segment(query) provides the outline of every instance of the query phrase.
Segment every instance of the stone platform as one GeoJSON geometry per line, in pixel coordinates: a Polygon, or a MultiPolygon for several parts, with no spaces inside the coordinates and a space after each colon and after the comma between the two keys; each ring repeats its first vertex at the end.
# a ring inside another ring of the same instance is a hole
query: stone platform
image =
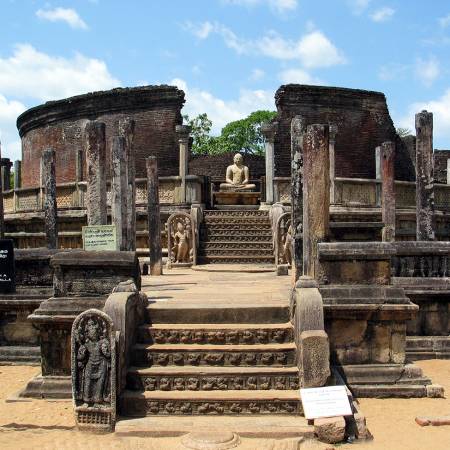
{"type": "Polygon", "coordinates": [[[219,192],[214,192],[214,202],[219,205],[256,205],[259,203],[261,196],[261,192],[227,191],[219,192]]]}

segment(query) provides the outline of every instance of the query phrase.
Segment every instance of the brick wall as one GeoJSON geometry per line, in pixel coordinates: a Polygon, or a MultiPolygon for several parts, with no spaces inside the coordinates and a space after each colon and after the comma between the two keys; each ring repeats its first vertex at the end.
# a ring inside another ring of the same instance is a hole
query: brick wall
{"type": "Polygon", "coordinates": [[[282,85],[277,91],[275,97],[278,113],[279,128],[275,143],[275,170],[277,176],[290,176],[290,122],[295,115],[300,115],[305,118],[306,124],[321,123],[332,123],[337,124],[339,128],[335,146],[336,162],[336,176],[341,177],[364,178],[375,178],[375,147],[388,140],[394,140],[396,144],[396,179],[403,180],[414,179],[414,170],[405,145],[396,134],[394,126],[389,114],[385,97],[382,93],[352,89],[298,85],[282,85]]]}
{"type": "Polygon", "coordinates": [[[82,132],[87,119],[95,119],[105,122],[106,128],[108,172],[110,157],[110,144],[118,129],[118,121],[124,117],[130,117],[136,121],[135,131],[136,171],[137,177],[145,177],[145,158],[150,155],[156,155],[160,163],[160,176],[178,175],[179,153],[174,127],[182,122],[180,111],[184,102],[184,92],[170,86],[149,86],[140,88],[120,89],[84,95],[45,104],[27,111],[18,118],[18,126],[22,141],[22,187],[39,186],[40,157],[44,149],[53,148],[56,152],[56,169],[57,183],[75,181],[76,152],[82,148],[82,132]]]}

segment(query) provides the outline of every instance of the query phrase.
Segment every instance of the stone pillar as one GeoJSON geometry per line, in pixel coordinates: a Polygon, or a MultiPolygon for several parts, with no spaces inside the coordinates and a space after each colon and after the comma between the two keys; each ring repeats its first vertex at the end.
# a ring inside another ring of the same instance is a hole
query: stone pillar
{"type": "Polygon", "coordinates": [[[189,145],[189,135],[192,127],[185,125],[176,125],[176,133],[178,134],[179,150],[179,175],[181,179],[180,198],[180,203],[186,203],[186,176],[188,173],[188,167],[189,145]]]}
{"type": "MultiPolygon", "coordinates": [[[[79,148],[76,152],[76,175],[75,173],[76,182],[78,183],[83,181],[83,150],[79,148]]],[[[83,145],[86,146],[86,144],[83,145]]]]}
{"type": "Polygon", "coordinates": [[[88,121],[85,127],[84,134],[84,145],[86,157],[87,191],[86,199],[87,217],[87,225],[107,225],[107,206],[106,183],[106,153],[105,124],[97,121],[88,121]]]}
{"type": "Polygon", "coordinates": [[[17,189],[21,187],[21,162],[20,160],[16,160],[14,163],[14,188],[17,189]]]}
{"type": "Polygon", "coordinates": [[[135,158],[135,153],[133,145],[135,125],[135,121],[129,118],[124,118],[119,121],[119,135],[125,138],[126,148],[125,146],[127,165],[127,181],[128,185],[127,196],[127,250],[132,251],[136,251],[136,186],[135,181],[136,177],[135,158]]]}
{"type": "Polygon", "coordinates": [[[384,224],[382,232],[382,241],[387,242],[391,242],[395,241],[395,229],[396,225],[395,202],[394,170],[395,162],[395,143],[388,141],[383,143],[379,148],[378,153],[380,158],[379,163],[381,170],[381,178],[382,182],[381,193],[381,200],[382,220],[384,224]]]}
{"type": "Polygon", "coordinates": [[[294,243],[292,269],[294,281],[294,284],[302,274],[303,255],[302,238],[303,216],[303,196],[302,192],[303,158],[303,136],[305,125],[303,118],[300,116],[295,116],[291,122],[291,181],[292,229],[294,243]]]}
{"type": "Polygon", "coordinates": [[[380,180],[382,176],[381,175],[381,146],[380,148],[379,146],[375,148],[375,171],[376,169],[375,178],[378,180],[380,180]]]}
{"type": "Polygon", "coordinates": [[[434,202],[433,157],[433,114],[426,111],[423,111],[415,115],[416,139],[416,239],[419,241],[435,240],[434,221],[434,202]]]}
{"type": "Polygon", "coordinates": [[[330,178],[329,173],[329,125],[314,124],[307,127],[303,140],[303,274],[318,279],[319,275],[318,270],[318,243],[327,240],[329,233],[330,178]]]}
{"type": "Polygon", "coordinates": [[[116,228],[117,244],[118,250],[125,250],[128,248],[127,241],[127,190],[128,186],[127,179],[127,165],[125,148],[126,144],[124,137],[114,136],[112,140],[111,159],[112,172],[111,191],[111,209],[112,223],[116,228]]]}
{"type": "Polygon", "coordinates": [[[56,183],[55,164],[55,151],[52,149],[47,149],[43,151],[41,159],[41,172],[43,192],[43,196],[44,224],[47,244],[47,248],[52,249],[58,248],[57,215],[56,183]]]}
{"type": "Polygon", "coordinates": [[[334,124],[330,124],[329,129],[329,146],[330,168],[330,203],[333,204],[335,203],[335,148],[336,136],[338,131],[338,127],[334,124]]]}
{"type": "Polygon", "coordinates": [[[447,160],[447,169],[446,173],[447,177],[446,176],[447,181],[447,185],[450,185],[450,158],[448,159],[447,160]]]}
{"type": "Polygon", "coordinates": [[[1,161],[1,175],[2,191],[6,191],[11,189],[11,171],[12,163],[9,158],[2,158],[1,161]]]}
{"type": "Polygon", "coordinates": [[[261,132],[265,139],[265,175],[266,179],[265,182],[266,188],[265,197],[265,203],[269,205],[274,204],[274,174],[275,170],[274,165],[274,141],[277,129],[278,124],[276,121],[271,123],[266,123],[261,126],[261,132]]]}
{"type": "MultiPolygon", "coordinates": [[[[0,181],[0,239],[4,238],[5,227],[4,220],[4,212],[3,197],[3,193],[2,184],[0,181]]],[[[0,164],[2,159],[1,156],[1,141],[0,143],[0,164]]]]}
{"type": "Polygon", "coordinates": [[[159,195],[159,183],[158,174],[157,159],[155,156],[151,156],[146,159],[147,177],[148,209],[148,222],[149,244],[150,275],[162,275],[162,259],[161,236],[160,214],[159,195]]]}

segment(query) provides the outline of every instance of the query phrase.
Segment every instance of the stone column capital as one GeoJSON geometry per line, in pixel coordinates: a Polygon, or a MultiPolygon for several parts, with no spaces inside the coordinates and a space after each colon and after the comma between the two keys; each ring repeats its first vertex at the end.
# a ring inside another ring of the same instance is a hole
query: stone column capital
{"type": "Polygon", "coordinates": [[[277,132],[278,126],[278,122],[266,122],[268,123],[263,123],[261,126],[261,132],[266,140],[270,142],[274,142],[275,136],[277,132]]]}
{"type": "Polygon", "coordinates": [[[176,125],[175,130],[176,133],[178,137],[179,143],[187,143],[189,139],[191,128],[189,125],[176,125]]]}
{"type": "Polygon", "coordinates": [[[415,125],[416,129],[419,128],[426,126],[433,125],[433,114],[434,113],[423,110],[422,111],[416,114],[415,117],[415,125]]]}
{"type": "Polygon", "coordinates": [[[329,137],[330,143],[334,144],[338,133],[338,128],[337,124],[330,123],[329,126],[329,137]]]}

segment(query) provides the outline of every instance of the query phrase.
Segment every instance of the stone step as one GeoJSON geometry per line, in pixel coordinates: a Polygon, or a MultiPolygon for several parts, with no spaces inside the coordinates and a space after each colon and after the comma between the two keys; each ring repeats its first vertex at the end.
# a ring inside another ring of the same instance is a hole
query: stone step
{"type": "Polygon", "coordinates": [[[362,385],[351,385],[349,386],[354,396],[365,398],[414,398],[427,397],[427,390],[425,385],[421,384],[414,385],[410,384],[405,385],[393,384],[388,384],[366,385],[360,384],[362,385]]]}
{"type": "Polygon", "coordinates": [[[242,211],[231,209],[227,210],[224,209],[220,210],[204,210],[204,217],[248,217],[269,218],[269,214],[268,211],[262,210],[246,210],[242,211]]]}
{"type": "Polygon", "coordinates": [[[245,344],[284,343],[293,341],[293,328],[290,322],[282,324],[169,324],[165,324],[143,325],[139,327],[137,340],[142,343],[175,344],[189,344],[193,343],[198,344],[226,344],[230,345],[245,344]]]}
{"type": "Polygon", "coordinates": [[[274,264],[274,257],[258,256],[208,256],[198,255],[198,262],[202,264],[239,264],[274,264]]]}
{"type": "MultiPolygon", "coordinates": [[[[264,242],[268,243],[272,246],[272,237],[271,233],[259,234],[233,234],[232,237],[233,242],[243,243],[264,242]]],[[[230,239],[230,234],[228,231],[224,231],[223,234],[206,233],[200,236],[202,240],[201,242],[211,243],[220,242],[229,242],[228,239],[230,239]]]]}
{"type": "Polygon", "coordinates": [[[206,300],[185,302],[157,302],[150,304],[147,308],[147,322],[154,324],[181,323],[203,324],[206,323],[215,324],[248,323],[260,324],[271,323],[284,323],[290,321],[289,312],[289,307],[274,301],[269,303],[267,301],[259,303],[243,299],[242,303],[232,302],[227,303],[223,302],[217,302],[213,303],[206,300]]]}
{"type": "Polygon", "coordinates": [[[207,391],[216,390],[268,390],[272,389],[281,390],[294,390],[299,388],[299,376],[297,367],[241,367],[169,366],[154,366],[145,368],[131,367],[127,372],[127,388],[133,390],[160,390],[164,391],[175,390],[207,391]]]}
{"type": "Polygon", "coordinates": [[[175,421],[169,416],[156,416],[141,418],[120,420],[116,423],[115,434],[120,437],[178,437],[193,431],[218,430],[233,432],[244,438],[279,439],[304,437],[306,440],[315,438],[313,425],[308,425],[308,421],[304,417],[298,416],[284,416],[267,414],[254,416],[216,416],[212,415],[202,416],[178,416],[175,421]]]}
{"type": "Polygon", "coordinates": [[[41,359],[40,356],[40,346],[0,346],[0,364],[21,364],[36,365],[40,364],[41,359]]]}
{"type": "Polygon", "coordinates": [[[218,391],[150,391],[140,392],[127,390],[120,397],[120,415],[130,417],[138,417],[154,415],[237,415],[270,414],[301,415],[303,411],[298,390],[240,390],[218,391]]]}
{"type": "Polygon", "coordinates": [[[263,249],[257,248],[246,248],[246,249],[239,247],[227,247],[229,248],[219,249],[199,248],[199,256],[216,257],[223,257],[227,256],[232,257],[260,257],[271,258],[273,255],[273,251],[271,247],[263,249]]]}
{"type": "Polygon", "coordinates": [[[161,344],[154,344],[150,345],[142,344],[136,344],[133,348],[133,364],[139,366],[155,365],[164,366],[174,365],[183,366],[185,365],[202,366],[286,366],[294,364],[296,347],[294,343],[285,343],[283,344],[275,344],[233,345],[161,344]]]}
{"type": "Polygon", "coordinates": [[[233,235],[230,240],[212,241],[200,241],[199,247],[199,251],[219,250],[245,251],[246,252],[249,250],[260,250],[269,251],[273,252],[272,241],[235,241],[233,235]]]}

